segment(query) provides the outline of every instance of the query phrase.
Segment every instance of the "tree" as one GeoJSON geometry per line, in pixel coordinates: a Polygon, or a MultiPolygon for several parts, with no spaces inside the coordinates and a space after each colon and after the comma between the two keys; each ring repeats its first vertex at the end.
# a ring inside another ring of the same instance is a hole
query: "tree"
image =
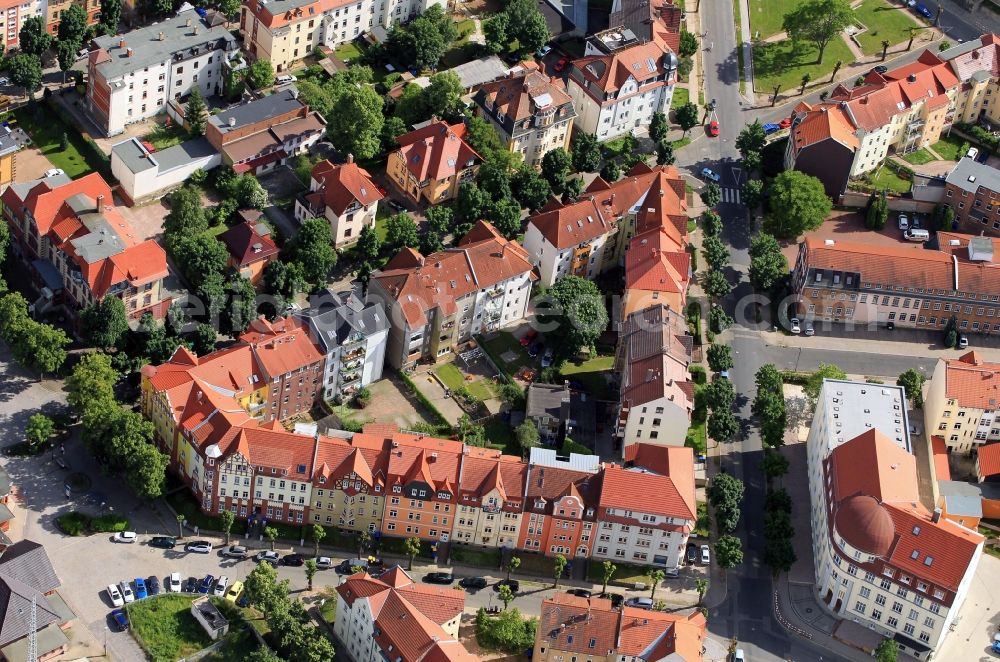
{"type": "Polygon", "coordinates": [[[721,271],[711,270],[703,277],[702,287],[706,294],[715,299],[724,299],[732,291],[732,286],[721,271]]]}
{"type": "Polygon", "coordinates": [[[413,559],[421,552],[421,539],[418,537],[411,537],[404,540],[403,546],[405,555],[407,556],[408,562],[408,570],[412,570],[413,559]]]}
{"type": "Polygon", "coordinates": [[[882,50],[881,61],[885,61],[887,56],[887,51],[891,43],[889,40],[882,40],[881,44],[882,50]]]}
{"type": "Polygon", "coordinates": [[[81,6],[74,3],[61,13],[57,33],[58,42],[64,42],[73,44],[73,51],[79,50],[84,40],[88,27],[88,16],[86,10],[81,6]]]}
{"type": "Polygon", "coordinates": [[[745,490],[745,486],[742,480],[725,473],[720,473],[712,478],[707,492],[707,496],[710,503],[716,508],[726,505],[733,507],[737,507],[742,500],[745,490]]]}
{"type": "Polygon", "coordinates": [[[554,327],[547,333],[558,359],[568,358],[576,354],[581,348],[593,346],[597,339],[607,326],[608,316],[602,293],[592,281],[570,274],[558,280],[552,287],[542,291],[542,295],[547,302],[551,312],[543,314],[539,312],[540,322],[554,327]]]}
{"type": "Polygon", "coordinates": [[[774,85],[772,97],[771,107],[775,107],[781,87],[780,83],[774,85]]]}
{"type": "Polygon", "coordinates": [[[424,111],[429,116],[434,116],[446,118],[454,118],[460,115],[462,105],[461,98],[465,90],[457,74],[451,71],[444,71],[430,77],[428,86],[422,92],[424,111]]]}
{"type": "Polygon", "coordinates": [[[607,560],[602,563],[601,569],[602,587],[602,595],[607,594],[607,586],[617,569],[617,566],[612,562],[607,560]]]}
{"type": "Polygon", "coordinates": [[[804,391],[811,402],[814,406],[817,401],[825,379],[844,380],[847,376],[845,372],[837,366],[832,364],[820,363],[818,369],[808,378],[804,387],[804,391]]]}
{"type": "Polygon", "coordinates": [[[719,538],[715,545],[715,553],[717,562],[723,569],[730,569],[742,564],[743,560],[743,556],[742,543],[740,539],[731,535],[724,535],[719,538]]]}
{"type": "MultiPolygon", "coordinates": [[[[508,198],[494,202],[490,207],[489,217],[497,230],[506,238],[513,241],[521,231],[522,226],[520,205],[512,199],[508,198]]],[[[572,178],[569,183],[582,181],[577,178],[572,178]]],[[[567,196],[571,192],[567,187],[567,196]]]]}
{"type": "Polygon", "coordinates": [[[480,447],[485,447],[487,443],[484,426],[472,422],[471,418],[467,414],[463,414],[457,421],[456,428],[457,435],[460,441],[469,446],[480,447]]]}
{"type": "Polygon", "coordinates": [[[333,86],[334,91],[330,119],[327,128],[327,137],[341,153],[352,154],[358,159],[370,159],[378,154],[382,146],[381,135],[385,118],[383,111],[383,99],[372,86],[351,84],[344,82],[333,86]]]}
{"type": "Polygon", "coordinates": [[[765,233],[758,233],[752,238],[749,253],[751,260],[749,271],[750,282],[757,291],[770,291],[783,280],[788,273],[788,267],[787,260],[782,253],[780,245],[772,235],[765,233]]]}
{"type": "Polygon", "coordinates": [[[537,428],[533,422],[526,420],[517,426],[514,431],[516,440],[521,451],[522,457],[526,457],[531,448],[537,447],[540,442],[540,437],[537,428]]]}
{"type": "Polygon", "coordinates": [[[790,513],[792,505],[789,493],[783,488],[772,490],[768,490],[765,495],[764,506],[765,511],[778,510],[783,510],[790,513]]]}
{"type": "Polygon", "coordinates": [[[806,232],[819,228],[832,209],[832,202],[826,194],[822,183],[816,178],[796,170],[786,170],[778,175],[773,181],[771,187],[770,212],[765,223],[765,229],[778,238],[794,239],[806,232]]]}
{"type": "Polygon", "coordinates": [[[806,88],[811,79],[811,74],[807,72],[801,76],[801,82],[800,95],[803,95],[806,88]]]}
{"type": "Polygon", "coordinates": [[[269,541],[271,551],[274,551],[275,547],[275,541],[278,535],[278,531],[275,527],[271,526],[266,526],[263,532],[264,537],[269,541]]]}
{"type": "Polygon", "coordinates": [[[904,392],[915,408],[921,409],[923,404],[922,393],[922,387],[926,379],[923,374],[911,368],[901,374],[897,380],[896,384],[904,388],[904,392]]]}
{"type": "Polygon", "coordinates": [[[472,182],[465,182],[460,185],[459,191],[454,210],[454,216],[460,223],[453,228],[457,237],[466,232],[475,223],[485,217],[492,201],[488,193],[483,190],[476,184],[472,182]]]}
{"type": "Polygon", "coordinates": [[[482,26],[484,34],[486,47],[491,53],[498,54],[506,52],[511,42],[511,39],[508,32],[509,24],[508,16],[506,12],[499,12],[488,17],[482,22],[482,26]]]}
{"type": "Polygon", "coordinates": [[[714,269],[722,269],[728,262],[730,258],[730,252],[728,248],[718,236],[709,235],[704,239],[702,247],[702,253],[707,263],[714,269]]]}
{"type": "Polygon", "coordinates": [[[726,379],[719,379],[704,387],[703,392],[706,406],[713,410],[730,410],[735,401],[736,395],[735,390],[731,381],[726,379]]]}
{"type": "Polygon", "coordinates": [[[515,571],[520,567],[521,563],[521,558],[512,555],[509,559],[506,565],[506,579],[508,583],[510,580],[511,573],[515,571]]]}
{"type": "Polygon", "coordinates": [[[675,119],[686,136],[688,131],[699,123],[699,112],[697,106],[693,103],[689,102],[678,107],[675,111],[675,119]]]}
{"type": "Polygon", "coordinates": [[[722,233],[723,226],[721,217],[715,212],[710,209],[703,212],[700,218],[701,220],[702,228],[706,236],[718,236],[722,233]]]}
{"type": "Polygon", "coordinates": [[[322,525],[314,524],[312,528],[311,534],[314,544],[314,556],[319,557],[319,549],[320,543],[326,536],[326,530],[322,525]]]}
{"type": "Polygon", "coordinates": [[[765,538],[765,544],[763,554],[763,560],[765,564],[772,568],[772,572],[776,575],[781,572],[788,572],[796,560],[796,556],[792,542],[790,538],[780,537],[778,538],[765,538]]]}
{"type": "Polygon", "coordinates": [[[47,31],[45,23],[42,17],[38,16],[31,16],[23,21],[21,29],[19,33],[19,45],[22,52],[39,57],[41,57],[50,47],[52,43],[52,37],[47,31]]]}
{"type": "Polygon", "coordinates": [[[486,160],[495,152],[503,151],[504,147],[500,142],[497,132],[489,122],[476,114],[467,121],[466,128],[465,141],[479,154],[486,160]]]}
{"type": "Polygon", "coordinates": [[[205,323],[199,323],[195,329],[193,341],[194,350],[197,355],[202,356],[214,352],[217,339],[217,334],[216,330],[212,325],[205,323]]]}
{"type": "Polygon", "coordinates": [[[720,333],[729,328],[734,324],[734,320],[727,314],[721,306],[717,305],[713,305],[710,310],[709,315],[709,326],[713,333],[720,333]]]}
{"type": "Polygon", "coordinates": [[[217,0],[216,5],[217,10],[225,17],[230,18],[234,16],[239,12],[240,4],[240,0],[217,0]]]}
{"type": "Polygon", "coordinates": [[[673,165],[676,161],[673,145],[669,141],[661,140],[656,143],[656,163],[659,165],[673,165]]]}
{"type": "Polygon", "coordinates": [[[318,568],[316,558],[306,559],[304,566],[304,570],[306,577],[309,591],[313,591],[313,581],[318,568]]]}
{"type": "Polygon", "coordinates": [[[784,15],[783,28],[794,41],[803,41],[812,42],[818,50],[817,63],[822,63],[826,48],[830,41],[838,37],[845,28],[856,21],[855,13],[847,0],[808,0],[784,15]]]}
{"type": "MultiPolygon", "coordinates": [[[[24,88],[27,96],[33,97],[34,92],[40,88],[42,83],[42,66],[38,56],[25,53],[21,53],[8,59],[8,69],[11,80],[14,84],[24,88]]],[[[72,9],[78,5],[71,5],[72,9]]]]}
{"type": "MultiPolygon", "coordinates": [[[[754,210],[760,205],[763,200],[764,187],[762,181],[758,179],[749,179],[742,185],[741,192],[743,204],[750,210],[754,210]]],[[[760,156],[755,151],[750,154],[760,156]]],[[[749,164],[747,167],[750,170],[749,164]]]]}
{"type": "Polygon", "coordinates": [[[198,234],[204,233],[208,228],[208,224],[205,214],[205,209],[201,199],[201,192],[194,186],[184,186],[171,193],[169,200],[170,210],[164,220],[164,230],[169,239],[171,235],[198,234]]]}
{"type": "Polygon", "coordinates": [[[92,402],[109,401],[114,399],[114,386],[118,380],[120,374],[112,368],[111,359],[107,354],[96,352],[84,354],[74,368],[72,374],[66,379],[67,402],[81,415],[92,402]]]}
{"type": "Polygon", "coordinates": [[[237,196],[240,206],[244,208],[258,209],[262,209],[268,205],[268,196],[267,192],[259,182],[256,177],[245,174],[240,179],[237,188],[237,196]]]}
{"type": "Polygon", "coordinates": [[[508,35],[519,44],[518,54],[523,56],[539,51],[551,37],[546,20],[538,8],[537,2],[533,0],[514,0],[507,5],[505,11],[508,16],[508,35]]]}
{"type": "Polygon", "coordinates": [[[522,207],[526,207],[533,211],[539,209],[546,204],[552,192],[549,182],[538,174],[533,167],[525,165],[516,171],[511,180],[512,192],[522,207]]]}
{"type": "Polygon", "coordinates": [[[372,540],[371,534],[367,531],[360,531],[357,536],[358,548],[358,559],[362,558],[364,550],[370,547],[372,540]]]}
{"type": "Polygon", "coordinates": [[[957,330],[957,321],[956,316],[952,315],[947,322],[944,333],[944,343],[946,347],[953,348],[957,346],[959,336],[957,330]]]}
{"type": "Polygon", "coordinates": [[[724,371],[731,370],[734,364],[733,356],[731,347],[727,345],[716,343],[709,347],[707,353],[707,359],[711,370],[718,373],[724,371]]]}
{"type": "Polygon", "coordinates": [[[703,189],[700,194],[703,204],[710,208],[713,208],[719,204],[722,198],[721,189],[717,183],[713,182],[709,182],[703,189]]]}
{"type": "Polygon", "coordinates": [[[698,44],[695,35],[682,28],[681,32],[679,46],[679,51],[678,55],[681,57],[691,57],[698,51],[698,44]]]}
{"type": "MultiPolygon", "coordinates": [[[[669,124],[666,115],[661,112],[654,112],[649,125],[649,135],[653,142],[658,144],[666,140],[669,124]]],[[[682,33],[682,41],[684,35],[691,35],[684,30],[682,33]]]]}
{"type": "Polygon", "coordinates": [[[566,568],[568,561],[561,553],[553,559],[553,568],[554,580],[553,589],[558,588],[559,581],[561,578],[566,568]]]}
{"type": "Polygon", "coordinates": [[[420,243],[417,226],[410,215],[404,212],[395,215],[389,218],[386,224],[386,246],[390,252],[394,255],[404,247],[416,248],[420,243]]]}
{"type": "Polygon", "coordinates": [[[225,245],[214,237],[206,234],[185,234],[175,238],[168,237],[168,245],[169,251],[180,267],[186,279],[196,290],[201,288],[202,284],[215,275],[220,285],[222,281],[222,275],[225,270],[229,255],[225,245]]]}
{"type": "Polygon", "coordinates": [[[235,521],[235,515],[230,509],[224,509],[219,513],[219,517],[222,530],[225,537],[225,545],[229,546],[230,542],[231,529],[235,521]]]}
{"type": "Polygon", "coordinates": [[[888,204],[884,190],[878,193],[873,192],[869,199],[869,205],[866,214],[865,224],[868,229],[873,230],[881,230],[887,222],[889,210],[888,204]]]}
{"type": "Polygon", "coordinates": [[[737,137],[735,144],[741,155],[745,158],[748,153],[753,152],[761,153],[766,144],[766,135],[762,124],[758,118],[751,124],[746,125],[740,132],[737,137]]]}
{"type": "Polygon", "coordinates": [[[499,587],[498,596],[504,605],[504,610],[508,609],[509,605],[514,599],[514,594],[511,588],[508,584],[503,584],[499,587]]]}
{"type": "Polygon", "coordinates": [[[791,522],[790,514],[782,510],[764,512],[764,524],[763,529],[765,538],[778,539],[782,538],[791,539],[794,535],[794,528],[791,522]]]}
{"type": "Polygon", "coordinates": [[[244,589],[248,602],[265,613],[269,613],[277,609],[287,599],[288,587],[287,580],[279,582],[277,578],[277,570],[269,563],[259,563],[247,576],[244,582],[244,589]]]}
{"type": "Polygon", "coordinates": [[[549,184],[553,192],[560,195],[564,190],[566,182],[566,178],[570,172],[571,160],[568,153],[563,148],[557,148],[547,152],[543,157],[541,163],[541,169],[542,175],[549,184]]]}
{"type": "Polygon", "coordinates": [[[491,155],[482,165],[477,175],[477,185],[490,196],[491,201],[498,201],[510,198],[512,194],[510,186],[511,177],[508,164],[491,155]]]}
{"type": "MultiPolygon", "coordinates": [[[[207,120],[207,106],[200,90],[201,89],[194,85],[185,109],[185,119],[187,123],[189,134],[193,137],[202,136],[205,131],[207,120]]],[[[251,180],[256,182],[256,179],[250,178],[246,178],[251,180]]]]}
{"type": "Polygon", "coordinates": [[[116,296],[107,296],[81,311],[81,321],[83,334],[88,343],[105,350],[112,348],[120,348],[124,337],[129,328],[127,313],[122,299],[116,296]]]}
{"type": "Polygon", "coordinates": [[[650,578],[651,588],[650,598],[655,600],[655,593],[659,586],[660,582],[662,582],[665,577],[665,572],[660,569],[650,569],[647,576],[650,578]]]}
{"type": "Polygon", "coordinates": [[[898,655],[898,646],[894,640],[888,638],[884,638],[875,649],[873,654],[877,662],[896,662],[898,655]]]}
{"type": "Polygon", "coordinates": [[[602,168],[599,174],[602,179],[609,183],[613,183],[621,178],[621,167],[617,161],[608,161],[602,168]]]}
{"type": "Polygon", "coordinates": [[[715,410],[709,415],[707,423],[707,432],[709,436],[719,442],[728,442],[735,436],[739,429],[739,424],[732,412],[725,410],[715,410]]]}
{"type": "Polygon", "coordinates": [[[445,15],[440,6],[434,5],[407,25],[395,24],[389,32],[385,45],[386,52],[396,61],[418,70],[430,69],[436,67],[458,33],[449,16],[445,15]]]}
{"type": "MultiPolygon", "coordinates": [[[[566,180],[563,190],[563,202],[574,201],[578,199],[583,194],[584,184],[582,177],[571,177],[566,180]]],[[[521,211],[519,207],[517,211],[521,211]]]]}
{"type": "MultiPolygon", "coordinates": [[[[581,132],[572,143],[571,153],[573,169],[578,172],[591,172],[595,171],[600,167],[601,161],[601,155],[599,143],[597,137],[593,134],[581,132]]],[[[655,120],[656,114],[653,115],[655,120]]]]}
{"type": "Polygon", "coordinates": [[[301,267],[304,280],[318,288],[326,284],[329,272],[337,262],[337,255],[330,243],[329,225],[326,220],[312,218],[302,222],[297,233],[291,242],[290,252],[294,259],[301,267]]]}
{"type": "MultiPolygon", "coordinates": [[[[749,174],[757,171],[761,164],[761,153],[756,151],[748,151],[742,158],[743,165],[749,174]]],[[[747,206],[751,206],[751,204],[746,202],[747,206]]],[[[758,181],[756,180],[748,180],[751,181],[758,181]]]]}
{"type": "MultiPolygon", "coordinates": [[[[374,225],[365,225],[360,232],[357,247],[358,253],[362,260],[375,260],[381,251],[381,243],[374,225]]],[[[439,209],[443,209],[440,207],[432,207],[428,209],[428,214],[433,211],[439,209]]]]}
{"type": "Polygon", "coordinates": [[[25,433],[26,438],[29,444],[34,447],[40,446],[49,440],[54,431],[54,422],[49,417],[39,413],[31,416],[26,424],[25,433]]]}
{"type": "Polygon", "coordinates": [[[257,59],[247,67],[245,77],[245,81],[252,89],[257,90],[274,85],[274,72],[270,61],[263,59],[257,59]]]}

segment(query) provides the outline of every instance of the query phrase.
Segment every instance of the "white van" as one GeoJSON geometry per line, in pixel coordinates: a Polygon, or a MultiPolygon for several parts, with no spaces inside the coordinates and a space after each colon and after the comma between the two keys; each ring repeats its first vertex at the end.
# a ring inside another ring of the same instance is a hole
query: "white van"
{"type": "Polygon", "coordinates": [[[918,242],[924,242],[930,239],[929,231],[925,229],[913,228],[904,232],[904,237],[907,241],[918,242]]]}

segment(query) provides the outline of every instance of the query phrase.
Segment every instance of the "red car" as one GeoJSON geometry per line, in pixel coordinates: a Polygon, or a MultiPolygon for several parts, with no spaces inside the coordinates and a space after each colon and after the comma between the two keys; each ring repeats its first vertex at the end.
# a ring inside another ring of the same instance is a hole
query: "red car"
{"type": "Polygon", "coordinates": [[[712,120],[708,126],[708,135],[711,137],[715,137],[719,136],[720,131],[719,126],[719,122],[716,120],[712,120]]]}
{"type": "Polygon", "coordinates": [[[554,66],[554,72],[560,72],[564,70],[570,61],[569,57],[563,56],[554,66]]]}
{"type": "Polygon", "coordinates": [[[533,340],[537,337],[538,333],[536,329],[530,329],[520,341],[521,347],[526,347],[530,345],[533,340]]]}
{"type": "Polygon", "coordinates": [[[782,129],[786,129],[790,127],[792,120],[789,118],[783,118],[779,123],[779,127],[782,129]]]}

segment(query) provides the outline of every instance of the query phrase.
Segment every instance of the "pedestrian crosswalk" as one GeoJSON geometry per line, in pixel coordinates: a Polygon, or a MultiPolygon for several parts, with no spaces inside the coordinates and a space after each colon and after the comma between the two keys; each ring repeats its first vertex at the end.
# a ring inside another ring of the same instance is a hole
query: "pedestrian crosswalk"
{"type": "Polygon", "coordinates": [[[740,189],[738,188],[729,188],[727,187],[722,189],[722,198],[723,202],[737,204],[741,204],[740,189]]]}

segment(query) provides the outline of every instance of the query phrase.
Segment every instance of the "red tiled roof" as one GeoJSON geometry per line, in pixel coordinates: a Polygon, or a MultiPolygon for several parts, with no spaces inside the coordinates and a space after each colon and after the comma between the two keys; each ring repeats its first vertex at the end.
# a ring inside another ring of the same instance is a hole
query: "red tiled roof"
{"type": "Polygon", "coordinates": [[[843,109],[837,104],[825,103],[813,108],[806,106],[813,112],[808,112],[804,118],[799,121],[791,131],[791,137],[796,150],[828,139],[832,139],[852,149],[857,149],[860,144],[850,120],[843,109]]]}
{"type": "Polygon", "coordinates": [[[324,354],[312,340],[308,331],[302,322],[292,317],[280,318],[272,322],[267,321],[263,316],[251,323],[249,330],[240,336],[240,340],[250,345],[264,372],[271,378],[308,366],[323,360],[324,354]]]}
{"type": "Polygon", "coordinates": [[[239,267],[245,267],[253,263],[270,258],[278,254],[279,249],[269,234],[261,234],[258,230],[256,221],[245,221],[234,226],[216,237],[225,244],[230,254],[239,267]]]}
{"type": "Polygon", "coordinates": [[[312,170],[311,178],[321,184],[317,192],[326,206],[332,209],[339,217],[354,203],[366,206],[379,201],[384,198],[366,170],[359,167],[350,156],[345,164],[335,165],[328,160],[320,161],[312,170]]]}
{"type": "Polygon", "coordinates": [[[887,505],[887,509],[895,524],[897,539],[888,560],[894,566],[937,585],[953,591],[957,590],[975,555],[977,547],[984,541],[982,536],[946,518],[940,518],[937,523],[932,523],[932,515],[922,505],[892,503],[887,505]]]}
{"type": "Polygon", "coordinates": [[[558,249],[564,249],[590,241],[611,231],[612,227],[603,217],[600,210],[592,197],[586,197],[577,201],[562,205],[555,209],[540,212],[528,218],[528,225],[534,225],[547,241],[558,249]]]}
{"type": "Polygon", "coordinates": [[[686,292],[689,279],[690,257],[686,251],[678,248],[665,229],[661,228],[643,233],[632,238],[626,256],[626,289],[635,289],[675,293],[682,293],[686,292]]]}
{"type": "Polygon", "coordinates": [[[982,479],[1000,474],[1000,443],[994,443],[981,446],[977,452],[977,468],[978,476],[982,479]]]}
{"type": "Polygon", "coordinates": [[[420,182],[430,180],[435,181],[450,177],[472,164],[481,163],[483,159],[462,138],[465,128],[462,123],[451,126],[442,121],[436,121],[423,128],[398,136],[397,141],[401,146],[398,151],[404,159],[407,169],[420,182]]]}
{"type": "Polygon", "coordinates": [[[696,515],[694,484],[693,453],[690,448],[681,448],[687,457],[686,468],[679,455],[675,460],[671,474],[666,476],[642,471],[637,469],[624,469],[613,466],[605,467],[599,504],[602,509],[610,508],[637,511],[650,514],[694,520],[696,515]],[[690,474],[690,479],[687,478],[684,474],[690,474]],[[675,473],[679,480],[674,480],[675,473]]]}
{"type": "Polygon", "coordinates": [[[934,435],[931,438],[934,468],[935,472],[935,480],[939,481],[946,480],[951,480],[947,449],[945,441],[942,436],[934,435]]]}
{"type": "Polygon", "coordinates": [[[961,407],[966,407],[994,411],[1000,408],[1000,363],[987,363],[976,351],[970,351],[957,359],[945,360],[945,398],[956,400],[961,407]]]}
{"type": "Polygon", "coordinates": [[[536,70],[517,73],[513,71],[506,77],[483,85],[476,95],[477,101],[488,104],[492,108],[515,121],[523,120],[532,117],[538,112],[563,105],[572,101],[565,89],[565,83],[559,78],[551,78],[536,70]],[[548,101],[545,106],[539,107],[539,100],[545,99],[544,95],[548,95],[548,101]]]}
{"type": "MultiPolygon", "coordinates": [[[[666,71],[664,61],[669,51],[665,44],[655,40],[624,49],[611,54],[587,56],[573,61],[573,70],[591,85],[582,88],[590,94],[600,94],[600,100],[604,101],[604,93],[613,93],[620,89],[630,78],[640,82],[653,78],[662,78],[666,71]]],[[[575,84],[575,79],[571,78],[571,84],[575,84]]],[[[661,80],[658,84],[667,84],[661,80]]]]}

